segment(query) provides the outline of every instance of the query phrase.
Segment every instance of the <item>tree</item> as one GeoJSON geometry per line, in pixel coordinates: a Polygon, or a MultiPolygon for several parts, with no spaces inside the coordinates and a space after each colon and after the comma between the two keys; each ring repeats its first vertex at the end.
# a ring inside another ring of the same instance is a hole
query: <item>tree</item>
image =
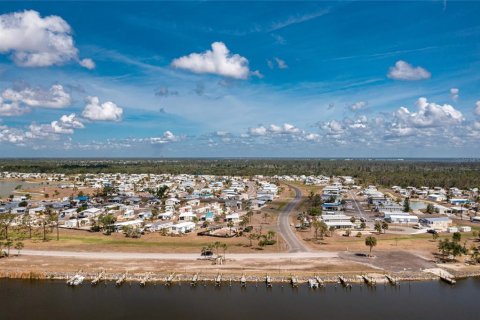
{"type": "Polygon", "coordinates": [[[220,248],[223,245],[218,241],[217,241],[213,243],[213,248],[215,248],[216,254],[218,257],[219,253],[220,252],[218,252],[220,248]]]}
{"type": "Polygon", "coordinates": [[[13,241],[11,240],[7,240],[4,244],[7,249],[7,256],[10,256],[10,249],[13,244],[13,241]]]}
{"type": "Polygon", "coordinates": [[[386,229],[387,231],[389,227],[387,222],[383,221],[381,225],[381,227],[384,233],[386,233],[386,229]]]}
{"type": "Polygon", "coordinates": [[[98,218],[99,227],[103,229],[105,234],[108,235],[109,235],[113,232],[114,228],[114,224],[116,221],[117,220],[115,216],[112,215],[114,214],[101,214],[98,218]]]}
{"type": "Polygon", "coordinates": [[[21,224],[28,229],[29,237],[30,240],[32,237],[33,220],[30,214],[26,213],[22,216],[21,224]]]}
{"type": "Polygon", "coordinates": [[[17,255],[19,256],[20,255],[20,251],[24,248],[24,243],[20,241],[19,241],[15,243],[14,247],[17,251],[17,255]]]}
{"type": "Polygon", "coordinates": [[[432,214],[436,211],[435,210],[434,206],[430,203],[428,203],[426,209],[426,213],[428,214],[432,214]]]}
{"type": "Polygon", "coordinates": [[[379,234],[382,232],[382,226],[380,222],[376,222],[374,228],[379,234]]]}
{"type": "Polygon", "coordinates": [[[456,232],[454,233],[453,233],[452,237],[452,241],[457,242],[457,243],[461,241],[461,234],[460,232],[456,232]]]}
{"type": "Polygon", "coordinates": [[[433,234],[432,232],[432,237],[435,242],[439,237],[439,236],[438,232],[434,232],[433,234]]]}
{"type": "Polygon", "coordinates": [[[407,196],[404,200],[403,207],[403,211],[405,212],[409,212],[411,211],[409,198],[407,196]]]}
{"type": "Polygon", "coordinates": [[[369,247],[370,248],[369,255],[370,257],[373,247],[375,247],[377,244],[377,240],[376,238],[372,236],[369,236],[365,238],[365,245],[369,247]]]}
{"type": "Polygon", "coordinates": [[[366,227],[366,223],[362,221],[360,225],[361,230],[362,229],[365,229],[366,227]]]}
{"type": "Polygon", "coordinates": [[[248,210],[250,211],[247,211],[246,215],[248,218],[248,222],[251,223],[251,219],[253,216],[254,212],[252,210],[248,210]]]}
{"type": "Polygon", "coordinates": [[[15,215],[10,213],[3,213],[5,214],[0,214],[0,226],[1,230],[0,231],[2,234],[4,239],[8,240],[9,238],[9,228],[15,218],[15,215]]]}
{"type": "Polygon", "coordinates": [[[318,239],[318,232],[321,226],[321,221],[318,221],[316,218],[312,223],[312,225],[315,231],[314,234],[315,239],[318,239]]]}

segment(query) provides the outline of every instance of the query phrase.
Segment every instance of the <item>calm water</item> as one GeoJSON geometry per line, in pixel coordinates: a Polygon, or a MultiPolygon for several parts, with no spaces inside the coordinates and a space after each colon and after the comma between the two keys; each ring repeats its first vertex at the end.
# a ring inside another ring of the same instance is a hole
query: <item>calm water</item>
{"type": "Polygon", "coordinates": [[[0,319],[197,319],[346,319],[410,319],[414,320],[447,319],[480,319],[479,303],[480,291],[480,279],[474,279],[459,281],[455,287],[439,282],[404,283],[398,288],[380,285],[373,289],[358,285],[349,290],[331,285],[314,291],[304,286],[294,290],[288,286],[282,287],[278,285],[268,290],[263,285],[256,288],[253,284],[245,289],[240,288],[238,284],[230,288],[227,284],[218,289],[212,286],[191,288],[186,284],[178,285],[168,288],[162,285],[152,285],[142,288],[137,284],[128,285],[118,288],[112,283],[91,287],[88,283],[72,289],[59,281],[0,280],[0,319]]]}

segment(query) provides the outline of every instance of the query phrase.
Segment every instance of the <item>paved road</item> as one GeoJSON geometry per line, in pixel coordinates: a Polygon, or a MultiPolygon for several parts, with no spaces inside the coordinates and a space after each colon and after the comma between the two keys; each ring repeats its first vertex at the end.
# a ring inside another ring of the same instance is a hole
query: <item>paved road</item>
{"type": "MultiPolygon", "coordinates": [[[[194,253],[164,253],[112,252],[102,252],[66,251],[44,250],[22,250],[21,255],[26,256],[54,257],[67,258],[91,259],[98,260],[183,260],[195,260],[200,258],[200,254],[194,253]]],[[[248,260],[252,259],[257,260],[287,259],[302,258],[306,259],[313,258],[333,258],[338,257],[338,252],[303,252],[289,253],[283,252],[285,253],[231,253],[227,254],[227,259],[240,260],[248,260]]]]}
{"type": "Polygon", "coordinates": [[[367,219],[368,217],[364,211],[361,205],[359,205],[358,200],[357,202],[356,196],[353,191],[349,191],[350,198],[354,204],[353,209],[356,210],[358,216],[359,216],[362,218],[367,219]]]}
{"type": "Polygon", "coordinates": [[[278,231],[283,237],[287,244],[289,248],[289,253],[302,252],[308,252],[309,250],[297,237],[295,233],[294,228],[290,225],[290,221],[289,217],[293,210],[299,203],[301,199],[302,194],[299,188],[289,185],[295,192],[295,198],[285,206],[285,208],[280,212],[278,222],[278,231]]]}

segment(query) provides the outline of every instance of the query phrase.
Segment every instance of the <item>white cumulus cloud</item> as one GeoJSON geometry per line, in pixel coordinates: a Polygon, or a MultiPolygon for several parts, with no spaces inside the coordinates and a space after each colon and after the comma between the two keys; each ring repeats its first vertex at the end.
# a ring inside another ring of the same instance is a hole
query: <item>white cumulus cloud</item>
{"type": "Polygon", "coordinates": [[[434,127],[459,124],[465,119],[461,112],[452,106],[447,104],[441,105],[432,102],[428,102],[427,98],[422,97],[418,99],[416,104],[418,109],[414,112],[411,112],[407,107],[401,107],[395,112],[394,117],[395,117],[394,121],[407,127],[434,127]]]}
{"type": "Polygon", "coordinates": [[[246,79],[250,74],[249,63],[247,59],[237,54],[231,54],[229,50],[223,42],[215,42],[211,44],[211,49],[201,53],[194,53],[175,59],[171,63],[174,67],[187,70],[196,73],[206,73],[239,79],[246,79]]]}
{"type": "Polygon", "coordinates": [[[87,119],[94,121],[120,121],[123,113],[123,108],[119,107],[114,103],[110,101],[105,102],[101,104],[98,97],[86,97],[86,104],[85,108],[82,113],[82,116],[87,119]]]}
{"type": "Polygon", "coordinates": [[[46,67],[54,65],[60,65],[72,60],[89,69],[93,68],[95,63],[90,59],[79,60],[78,55],[78,50],[75,46],[70,25],[62,18],[54,15],[43,17],[36,11],[32,10],[26,10],[21,12],[9,13],[0,15],[0,53],[7,54],[11,54],[11,58],[18,66],[27,67],[46,67]]]}
{"type": "Polygon", "coordinates": [[[23,104],[32,107],[57,108],[62,108],[71,105],[71,97],[69,93],[64,90],[63,86],[58,84],[52,86],[47,90],[40,88],[25,87],[21,89],[6,89],[2,94],[3,99],[23,104]]]}
{"type": "Polygon", "coordinates": [[[404,61],[400,60],[395,63],[395,66],[391,67],[388,73],[388,77],[392,79],[399,80],[413,81],[418,80],[428,79],[431,77],[431,73],[425,69],[419,66],[415,67],[404,61]]]}

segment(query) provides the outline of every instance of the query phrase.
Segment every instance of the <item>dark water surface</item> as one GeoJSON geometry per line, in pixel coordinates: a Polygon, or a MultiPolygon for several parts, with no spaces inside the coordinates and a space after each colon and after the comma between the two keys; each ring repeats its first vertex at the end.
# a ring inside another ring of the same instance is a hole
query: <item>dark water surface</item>
{"type": "Polygon", "coordinates": [[[453,287],[441,282],[402,283],[399,288],[381,285],[374,290],[357,284],[350,290],[330,285],[323,289],[311,290],[304,286],[297,289],[277,285],[270,290],[259,284],[257,289],[253,284],[242,290],[237,283],[230,288],[227,284],[218,289],[211,285],[192,288],[187,284],[177,285],[170,288],[160,285],[148,285],[142,289],[137,283],[127,284],[117,289],[113,283],[101,284],[94,288],[87,283],[73,289],[61,281],[0,280],[0,319],[81,319],[85,320],[96,319],[330,319],[386,319],[390,320],[401,319],[423,320],[440,319],[480,319],[480,279],[461,280],[453,287]]]}

